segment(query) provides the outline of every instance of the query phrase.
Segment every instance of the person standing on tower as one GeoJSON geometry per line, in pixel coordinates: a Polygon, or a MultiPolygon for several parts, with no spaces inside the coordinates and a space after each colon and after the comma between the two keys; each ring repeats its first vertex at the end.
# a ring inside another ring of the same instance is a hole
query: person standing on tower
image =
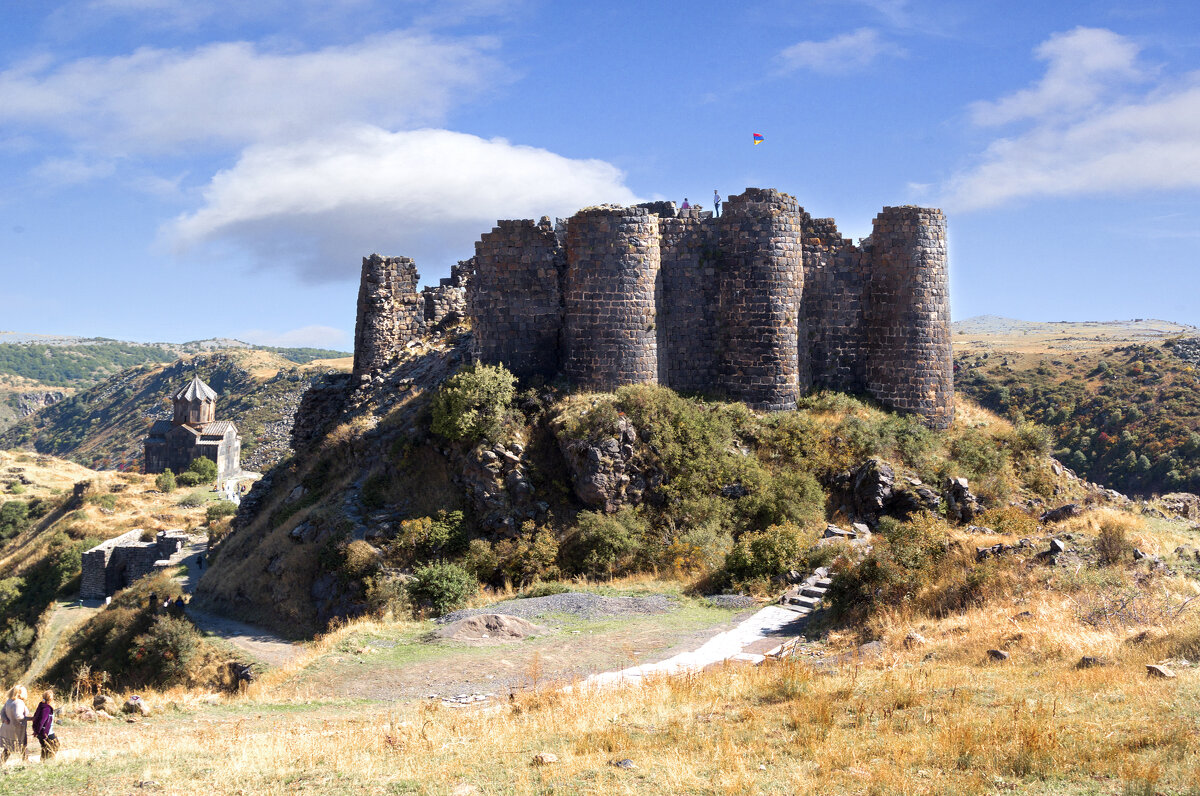
{"type": "Polygon", "coordinates": [[[690,209],[690,205],[688,199],[685,197],[681,206],[681,209],[685,210],[690,209]]]}
{"type": "Polygon", "coordinates": [[[713,203],[714,217],[719,217],[720,213],[720,208],[721,198],[717,190],[714,189],[713,199],[713,203]]]}

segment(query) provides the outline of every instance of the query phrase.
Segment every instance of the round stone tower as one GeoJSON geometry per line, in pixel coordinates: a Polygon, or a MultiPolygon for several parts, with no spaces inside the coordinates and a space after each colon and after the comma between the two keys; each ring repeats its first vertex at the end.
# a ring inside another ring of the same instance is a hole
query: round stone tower
{"type": "Polygon", "coordinates": [[[752,189],[728,198],[717,221],[721,253],[720,281],[722,370],[721,386],[725,392],[759,410],[794,410],[799,395],[810,387],[808,343],[801,315],[803,276],[801,235],[804,217],[795,199],[776,190],[752,189]]]}
{"type": "Polygon", "coordinates": [[[921,415],[932,428],[948,428],[954,417],[954,396],[945,218],[940,209],[905,206],[887,207],[876,217],[869,243],[870,281],[866,315],[868,351],[868,384],[870,392],[884,404],[921,415]]]}
{"type": "Polygon", "coordinates": [[[567,228],[567,267],[564,286],[563,373],[579,387],[608,391],[623,385],[656,382],[658,371],[658,356],[656,340],[656,288],[660,273],[659,217],[640,207],[622,208],[608,206],[582,210],[569,220],[567,228]]]}

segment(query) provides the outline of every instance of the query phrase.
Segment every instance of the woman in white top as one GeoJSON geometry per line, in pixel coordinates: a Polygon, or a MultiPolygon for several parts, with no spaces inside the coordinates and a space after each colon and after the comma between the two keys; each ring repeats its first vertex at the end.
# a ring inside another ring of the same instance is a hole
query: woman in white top
{"type": "Polygon", "coordinates": [[[0,766],[6,761],[11,753],[20,751],[23,762],[28,756],[26,725],[31,719],[26,703],[27,692],[24,686],[17,685],[9,690],[7,700],[0,715],[0,766]]]}

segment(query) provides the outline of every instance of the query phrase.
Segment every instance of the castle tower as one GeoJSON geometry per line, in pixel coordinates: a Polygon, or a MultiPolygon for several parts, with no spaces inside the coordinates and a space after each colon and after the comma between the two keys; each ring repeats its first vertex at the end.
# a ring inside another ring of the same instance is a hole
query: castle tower
{"type": "Polygon", "coordinates": [[[656,321],[656,298],[660,272],[659,217],[640,207],[620,208],[608,206],[583,210],[569,220],[567,230],[567,268],[564,285],[563,373],[579,387],[608,390],[624,385],[657,382],[659,372],[656,321]]]}
{"type": "Polygon", "coordinates": [[[885,405],[921,415],[932,428],[946,428],[954,417],[954,397],[945,217],[939,209],[905,206],[887,207],[876,217],[866,253],[870,264],[870,279],[865,317],[869,355],[867,372],[870,392],[885,405]]]}
{"type": "Polygon", "coordinates": [[[197,375],[192,380],[172,396],[174,411],[173,425],[201,425],[215,421],[217,393],[201,380],[197,375]]]}
{"type": "Polygon", "coordinates": [[[357,378],[385,366],[405,343],[420,334],[423,327],[424,303],[417,291],[418,273],[413,260],[405,257],[383,257],[377,254],[363,258],[357,309],[354,351],[353,376],[357,378]]]}
{"type": "Polygon", "coordinates": [[[566,256],[548,219],[544,217],[541,222],[526,220],[501,220],[493,230],[476,243],[475,271],[467,285],[467,311],[475,332],[476,357],[485,364],[502,363],[517,376],[523,378],[536,374],[551,376],[559,370],[560,333],[563,321],[563,307],[560,281],[566,266],[566,256]]]}
{"type": "Polygon", "coordinates": [[[803,279],[801,238],[802,214],[794,198],[774,190],[747,189],[743,194],[729,197],[717,222],[722,258],[720,273],[721,351],[721,386],[729,395],[758,409],[775,410],[795,409],[799,395],[810,386],[808,345],[801,314],[803,279]]]}

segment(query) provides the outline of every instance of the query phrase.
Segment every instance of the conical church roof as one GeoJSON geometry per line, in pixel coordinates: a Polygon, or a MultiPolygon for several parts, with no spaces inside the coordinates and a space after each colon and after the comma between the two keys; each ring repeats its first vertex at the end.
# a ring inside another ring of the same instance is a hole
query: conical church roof
{"type": "Polygon", "coordinates": [[[190,382],[175,393],[173,399],[177,401],[181,400],[192,401],[215,401],[217,398],[217,393],[200,379],[197,375],[190,382]]]}

